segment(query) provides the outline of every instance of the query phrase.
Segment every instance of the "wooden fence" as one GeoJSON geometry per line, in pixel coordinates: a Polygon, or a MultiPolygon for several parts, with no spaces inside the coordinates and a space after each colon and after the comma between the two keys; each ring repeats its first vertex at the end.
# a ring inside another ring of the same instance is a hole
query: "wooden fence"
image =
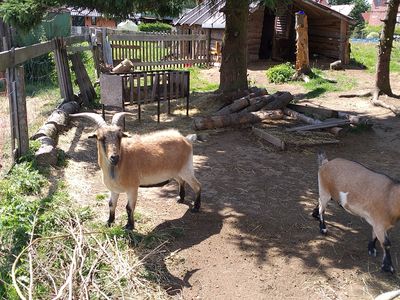
{"type": "MultiPolygon", "coordinates": [[[[75,48],[71,45],[78,43],[87,42],[91,41],[89,35],[85,35],[62,38],[56,38],[52,40],[24,47],[13,47],[13,35],[12,31],[5,23],[0,20],[0,72],[5,72],[7,85],[8,109],[10,120],[8,125],[10,132],[10,151],[11,165],[20,157],[28,151],[29,141],[26,102],[25,84],[24,77],[24,68],[22,64],[29,60],[54,51],[54,56],[61,96],[66,101],[72,101],[74,97],[68,61],[68,56],[67,52],[71,53],[91,49],[82,47],[75,48]]],[[[4,151],[4,140],[2,147],[0,153],[4,151]]],[[[7,164],[7,168],[12,167],[7,164]]]]}
{"type": "Polygon", "coordinates": [[[197,65],[203,65],[208,64],[210,59],[209,52],[209,39],[207,35],[201,34],[156,33],[143,33],[139,32],[127,33],[120,33],[117,31],[107,30],[107,39],[104,39],[105,43],[109,43],[109,46],[103,45],[103,51],[107,57],[107,51],[111,51],[111,55],[114,67],[124,59],[131,59],[136,70],[162,69],[181,68],[197,65]]]}

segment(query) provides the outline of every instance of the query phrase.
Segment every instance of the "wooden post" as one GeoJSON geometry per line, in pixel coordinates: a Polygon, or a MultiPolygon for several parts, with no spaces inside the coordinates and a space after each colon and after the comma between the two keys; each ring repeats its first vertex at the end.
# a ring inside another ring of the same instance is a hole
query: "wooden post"
{"type": "Polygon", "coordinates": [[[25,90],[24,71],[24,66],[20,66],[16,68],[16,101],[17,113],[18,147],[18,157],[20,157],[28,152],[29,148],[29,144],[28,123],[27,119],[26,96],[25,90]]]}
{"type": "Polygon", "coordinates": [[[71,78],[68,61],[67,53],[65,44],[62,38],[55,38],[55,59],[58,78],[60,89],[61,97],[68,101],[73,101],[73,90],[71,78]]]}
{"type": "Polygon", "coordinates": [[[348,23],[343,20],[341,20],[340,27],[340,46],[339,53],[340,51],[340,56],[339,58],[344,65],[348,64],[350,59],[350,54],[349,50],[350,50],[349,46],[348,33],[348,23]]]}
{"type": "MultiPolygon", "coordinates": [[[[15,141],[17,137],[17,130],[16,126],[17,122],[16,123],[17,114],[15,106],[15,96],[16,92],[14,86],[15,88],[15,72],[16,72],[15,68],[7,68],[6,71],[7,93],[8,95],[10,115],[11,143],[11,150],[12,164],[14,164],[17,157],[15,141]]],[[[0,30],[2,38],[1,45],[0,51],[4,51],[12,49],[13,42],[11,28],[5,23],[0,19],[0,30]]]]}
{"type": "Polygon", "coordinates": [[[295,17],[296,23],[295,27],[296,31],[296,45],[297,49],[296,56],[296,66],[295,64],[296,72],[296,78],[304,74],[308,75],[311,71],[309,64],[309,58],[308,35],[308,24],[307,17],[303,11],[299,11],[301,12],[296,12],[295,17]]]}

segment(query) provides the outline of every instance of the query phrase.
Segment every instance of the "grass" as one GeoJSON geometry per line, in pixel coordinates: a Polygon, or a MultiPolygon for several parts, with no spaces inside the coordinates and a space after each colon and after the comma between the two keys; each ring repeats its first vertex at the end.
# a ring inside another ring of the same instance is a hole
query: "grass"
{"type": "Polygon", "coordinates": [[[327,92],[334,92],[350,90],[356,86],[356,80],[353,78],[348,78],[347,76],[340,74],[335,74],[334,79],[328,79],[326,75],[334,75],[330,72],[326,72],[315,68],[312,69],[313,74],[310,78],[310,81],[308,82],[301,83],[308,91],[305,98],[309,99],[318,97],[327,92]]]}
{"type": "MultiPolygon", "coordinates": [[[[378,45],[373,43],[353,43],[351,46],[351,60],[352,64],[365,66],[369,73],[374,73],[376,70],[376,66],[378,49],[378,45]]],[[[396,73],[400,72],[400,42],[394,42],[391,57],[390,68],[390,72],[396,73]]]]}
{"type": "Polygon", "coordinates": [[[208,92],[217,90],[219,86],[219,82],[211,82],[205,79],[201,78],[200,74],[201,68],[197,67],[192,67],[188,69],[190,72],[190,90],[193,92],[208,92]]]}
{"type": "MultiPolygon", "coordinates": [[[[139,299],[148,298],[164,299],[169,297],[160,285],[167,270],[146,261],[153,257],[164,258],[166,243],[184,234],[183,229],[172,227],[155,231],[148,225],[148,220],[142,214],[135,212],[135,219],[138,230],[131,232],[118,225],[109,228],[97,219],[96,215],[90,206],[79,205],[71,200],[67,184],[61,180],[54,169],[38,169],[33,154],[40,145],[34,141],[30,146],[30,152],[20,160],[6,177],[0,181],[0,299],[19,299],[16,288],[12,281],[11,267],[15,262],[16,268],[15,276],[17,285],[26,298],[30,292],[33,299],[46,299],[52,297],[59,292],[65,299],[70,294],[68,288],[62,292],[60,287],[69,281],[68,274],[73,270],[71,281],[73,288],[70,296],[75,299],[102,298],[106,295],[113,298],[122,298],[127,296],[139,299]],[[83,279],[91,277],[89,282],[83,279]],[[33,286],[29,292],[29,286],[33,286]]],[[[105,201],[107,196],[103,194],[96,195],[96,201],[105,201]]],[[[60,163],[67,164],[64,156],[60,163]]],[[[163,265],[161,261],[157,265],[163,265]]]]}

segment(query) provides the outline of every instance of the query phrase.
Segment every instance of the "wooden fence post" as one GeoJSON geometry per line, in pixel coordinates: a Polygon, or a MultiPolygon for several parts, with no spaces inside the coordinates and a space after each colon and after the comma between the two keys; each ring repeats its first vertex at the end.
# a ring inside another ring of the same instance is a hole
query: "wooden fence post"
{"type": "Polygon", "coordinates": [[[17,119],[18,143],[18,156],[20,157],[28,152],[29,148],[29,144],[28,123],[27,118],[26,97],[24,75],[24,66],[20,66],[16,68],[16,97],[17,119]]]}
{"type": "MultiPolygon", "coordinates": [[[[9,102],[10,120],[10,128],[11,134],[10,138],[11,144],[11,150],[12,164],[14,164],[17,157],[15,141],[17,137],[16,122],[16,118],[17,116],[15,108],[15,90],[13,86],[13,82],[15,85],[15,68],[7,68],[6,71],[7,93],[9,102]]],[[[1,44],[1,51],[6,51],[12,49],[12,35],[11,28],[4,22],[0,18],[0,31],[2,39],[1,44]]]]}
{"type": "Polygon", "coordinates": [[[58,78],[59,85],[60,87],[61,97],[65,99],[65,101],[73,101],[73,90],[71,78],[68,61],[67,53],[65,44],[63,38],[55,38],[55,59],[58,78]]]}

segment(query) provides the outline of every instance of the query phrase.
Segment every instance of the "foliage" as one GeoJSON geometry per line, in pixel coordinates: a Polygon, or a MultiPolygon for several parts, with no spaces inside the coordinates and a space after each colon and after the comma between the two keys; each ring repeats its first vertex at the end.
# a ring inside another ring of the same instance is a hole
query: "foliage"
{"type": "Polygon", "coordinates": [[[94,9],[104,14],[125,19],[133,12],[152,12],[159,16],[177,16],[185,6],[192,4],[193,0],[122,0],[116,1],[106,0],[9,0],[1,2],[0,7],[0,14],[7,23],[10,23],[21,29],[27,30],[40,22],[48,9],[66,6],[94,9]]]}
{"type": "Polygon", "coordinates": [[[370,5],[365,1],[367,0],[354,0],[350,2],[356,5],[355,6],[351,12],[349,16],[355,19],[356,20],[356,24],[354,25],[352,25],[352,29],[365,23],[364,18],[363,20],[362,14],[370,9],[370,5]]]}
{"type": "MultiPolygon", "coordinates": [[[[366,36],[372,32],[380,34],[382,31],[382,29],[383,25],[372,25],[366,24],[363,29],[363,33],[365,37],[366,36]]],[[[395,29],[394,34],[396,35],[400,35],[400,26],[396,26],[395,29]]]]}
{"type": "Polygon", "coordinates": [[[287,63],[274,66],[268,69],[266,73],[268,80],[272,83],[284,83],[290,81],[295,73],[295,70],[293,66],[288,62],[287,63]]]}
{"type": "Polygon", "coordinates": [[[154,23],[141,23],[139,26],[139,30],[143,32],[171,32],[172,28],[172,26],[166,23],[158,22],[154,23]]]}

